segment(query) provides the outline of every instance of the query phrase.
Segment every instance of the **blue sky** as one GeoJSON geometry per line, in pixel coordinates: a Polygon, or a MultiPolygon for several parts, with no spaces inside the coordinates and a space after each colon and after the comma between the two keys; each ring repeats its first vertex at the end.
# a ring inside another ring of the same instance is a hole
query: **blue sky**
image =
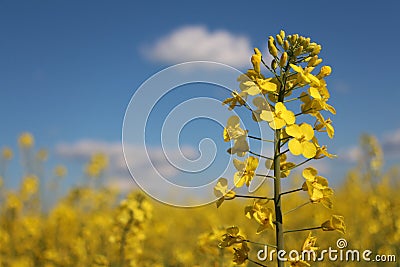
{"type": "MultiPolygon", "coordinates": [[[[30,131],[35,135],[37,147],[47,147],[52,151],[61,144],[73,146],[85,139],[104,143],[120,143],[123,117],[131,96],[140,85],[152,75],[173,63],[174,59],[168,59],[159,55],[149,55],[149,48],[155,48],[157,44],[182,29],[200,28],[210,35],[221,30],[233,38],[247,42],[252,47],[265,47],[268,34],[277,34],[281,28],[288,33],[298,33],[310,37],[323,46],[324,63],[332,66],[333,74],[328,80],[332,103],[339,112],[333,118],[336,133],[334,141],[334,152],[340,152],[356,146],[361,133],[375,134],[384,145],[392,147],[389,162],[393,163],[399,160],[400,136],[400,126],[398,117],[400,93],[397,72],[400,59],[397,46],[400,42],[400,37],[398,33],[400,4],[395,1],[366,2],[346,1],[325,2],[321,1],[309,1],[306,5],[297,1],[289,1],[285,4],[263,1],[246,4],[222,3],[218,1],[176,2],[155,3],[150,1],[141,1],[138,5],[133,1],[0,1],[0,116],[1,122],[0,147],[8,145],[16,149],[16,138],[21,132],[30,131]]],[[[194,139],[201,138],[202,134],[193,129],[194,139]]],[[[247,64],[238,68],[244,71],[251,66],[249,60],[247,64]]],[[[176,57],[175,63],[185,58],[176,57]]],[[[221,137],[218,131],[212,137],[221,137]]],[[[189,136],[185,141],[191,145],[189,136]]]]}

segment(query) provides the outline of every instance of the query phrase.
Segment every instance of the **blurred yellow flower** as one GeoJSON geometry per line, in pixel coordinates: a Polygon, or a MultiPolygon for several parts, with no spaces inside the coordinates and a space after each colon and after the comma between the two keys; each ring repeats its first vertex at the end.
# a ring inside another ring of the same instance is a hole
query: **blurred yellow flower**
{"type": "Polygon", "coordinates": [[[316,154],[317,149],[315,145],[311,141],[314,136],[314,131],[311,125],[303,122],[300,126],[295,124],[286,127],[286,133],[290,136],[295,137],[289,141],[288,146],[291,153],[296,156],[302,154],[306,158],[313,158],[316,154]]]}
{"type": "Polygon", "coordinates": [[[39,161],[46,161],[48,157],[48,153],[46,149],[41,149],[37,152],[36,157],[39,161]]]}
{"type": "Polygon", "coordinates": [[[9,147],[5,147],[4,149],[3,147],[2,153],[2,157],[6,160],[10,160],[13,156],[13,152],[9,147]]]}
{"type": "Polygon", "coordinates": [[[67,168],[63,165],[58,165],[54,168],[54,172],[53,170],[55,176],[58,177],[62,178],[62,177],[66,176],[67,172],[67,168]]]}
{"type": "Polygon", "coordinates": [[[346,226],[344,222],[344,217],[342,216],[336,215],[332,215],[331,219],[325,222],[321,225],[323,231],[332,231],[336,230],[342,233],[343,234],[345,234],[346,230],[346,226]]]}
{"type": "Polygon", "coordinates": [[[295,117],[293,112],[287,109],[283,103],[282,102],[278,102],[275,106],[273,111],[269,110],[263,110],[260,115],[260,118],[265,121],[269,122],[269,126],[273,129],[280,129],[286,125],[290,125],[294,123],[295,123],[295,117]]]}
{"type": "Polygon", "coordinates": [[[23,132],[19,137],[18,142],[21,148],[27,148],[25,149],[31,148],[34,144],[34,138],[32,134],[27,132],[23,132]]]}
{"type": "Polygon", "coordinates": [[[248,187],[249,186],[251,181],[255,175],[255,170],[257,169],[259,161],[258,158],[252,157],[254,156],[249,156],[245,161],[241,161],[237,159],[233,159],[233,163],[237,171],[234,176],[234,182],[236,187],[242,187],[245,183],[248,187]]]}
{"type": "Polygon", "coordinates": [[[28,175],[24,177],[21,186],[21,193],[24,197],[28,198],[32,195],[36,193],[38,191],[39,183],[38,177],[34,175],[28,175]]]}

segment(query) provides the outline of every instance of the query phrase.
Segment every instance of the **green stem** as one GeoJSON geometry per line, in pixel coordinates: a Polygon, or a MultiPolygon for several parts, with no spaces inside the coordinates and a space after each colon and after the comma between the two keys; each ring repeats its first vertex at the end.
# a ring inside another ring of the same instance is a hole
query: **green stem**
{"type": "Polygon", "coordinates": [[[251,151],[249,151],[249,153],[259,157],[271,160],[274,160],[272,158],[265,156],[259,154],[251,151]]]}
{"type": "Polygon", "coordinates": [[[290,170],[294,169],[312,160],[314,158],[310,158],[296,165],[289,169],[290,170]]]}
{"type": "Polygon", "coordinates": [[[284,233],[291,233],[295,232],[306,231],[313,230],[322,229],[322,226],[318,226],[316,227],[304,228],[300,229],[296,229],[284,231],[284,233]]]}
{"type": "Polygon", "coordinates": [[[292,192],[302,191],[302,188],[298,188],[293,190],[292,190],[281,193],[281,196],[287,194],[294,193],[292,192]]]}
{"type": "Polygon", "coordinates": [[[247,260],[259,266],[269,267],[266,265],[264,265],[260,263],[249,258],[247,258],[247,260]]]}
{"type": "Polygon", "coordinates": [[[253,139],[262,141],[269,142],[273,143],[275,141],[271,140],[263,139],[262,138],[249,135],[248,136],[248,137],[253,139]]]}
{"type": "Polygon", "coordinates": [[[305,207],[304,206],[311,203],[312,202],[308,201],[304,203],[288,211],[283,214],[286,215],[301,208],[301,207],[305,207]]]}
{"type": "Polygon", "coordinates": [[[235,195],[235,197],[242,198],[248,198],[259,199],[274,200],[274,198],[259,196],[243,195],[235,195]]]}
{"type": "Polygon", "coordinates": [[[275,179],[275,177],[273,176],[261,174],[255,174],[255,176],[268,178],[275,179]]]}

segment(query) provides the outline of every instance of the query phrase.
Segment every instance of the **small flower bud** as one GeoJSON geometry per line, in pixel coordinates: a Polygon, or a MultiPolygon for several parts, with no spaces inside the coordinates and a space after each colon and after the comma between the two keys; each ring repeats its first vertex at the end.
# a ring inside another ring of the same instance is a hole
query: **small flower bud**
{"type": "Polygon", "coordinates": [[[318,55],[320,52],[322,48],[320,45],[316,45],[313,49],[311,53],[311,55],[318,55]]]}
{"type": "Polygon", "coordinates": [[[316,76],[319,78],[323,78],[330,75],[332,71],[331,67],[329,66],[324,66],[322,67],[321,68],[321,69],[318,75],[316,76]]]}
{"type": "Polygon", "coordinates": [[[278,55],[278,51],[274,43],[273,38],[270,38],[268,42],[268,46],[269,52],[273,57],[277,57],[278,55]]]}
{"type": "Polygon", "coordinates": [[[283,40],[285,37],[285,33],[282,29],[279,34],[283,40]]]}
{"type": "Polygon", "coordinates": [[[296,50],[295,48],[294,54],[295,56],[299,56],[302,52],[303,50],[303,46],[299,46],[296,50]]]}
{"type": "Polygon", "coordinates": [[[254,53],[257,55],[262,55],[262,54],[258,48],[254,48],[254,53]]]}
{"type": "Polygon", "coordinates": [[[318,59],[318,56],[316,55],[312,57],[308,57],[311,59],[308,61],[308,63],[307,67],[313,67],[315,63],[318,59]]]}
{"type": "Polygon", "coordinates": [[[275,70],[277,67],[277,63],[275,59],[273,59],[271,63],[271,68],[275,70]]]}
{"type": "Polygon", "coordinates": [[[284,53],[282,53],[279,64],[281,66],[279,67],[284,67],[286,65],[288,57],[288,55],[285,51],[284,53]]]}
{"type": "Polygon", "coordinates": [[[284,50],[288,50],[290,46],[288,41],[286,39],[283,44],[283,46],[284,50]]]}
{"type": "Polygon", "coordinates": [[[280,35],[276,35],[276,39],[278,44],[282,46],[283,42],[283,40],[280,35]]]}

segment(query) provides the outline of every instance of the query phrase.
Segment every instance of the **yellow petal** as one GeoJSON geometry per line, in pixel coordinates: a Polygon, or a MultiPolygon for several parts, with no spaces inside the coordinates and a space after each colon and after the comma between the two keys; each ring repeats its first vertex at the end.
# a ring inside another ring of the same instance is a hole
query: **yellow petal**
{"type": "Polygon", "coordinates": [[[290,152],[294,155],[298,155],[302,154],[303,150],[303,147],[301,143],[296,139],[291,139],[288,144],[288,145],[290,152]]]}
{"type": "Polygon", "coordinates": [[[245,167],[245,163],[237,159],[233,159],[233,163],[236,169],[239,171],[243,170],[245,167]]]}
{"type": "Polygon", "coordinates": [[[234,175],[234,183],[237,188],[238,186],[238,188],[243,186],[245,182],[245,180],[243,174],[240,172],[236,172],[234,175]]]}
{"type": "Polygon", "coordinates": [[[314,136],[314,131],[312,126],[306,123],[304,123],[300,125],[300,130],[304,136],[307,141],[311,140],[314,136]]]}
{"type": "Polygon", "coordinates": [[[290,64],[291,68],[295,71],[299,73],[302,73],[303,71],[302,67],[292,64],[290,64]]]}
{"type": "Polygon", "coordinates": [[[273,120],[273,113],[271,111],[263,110],[262,111],[260,115],[260,118],[265,121],[270,122],[273,120]]]}
{"type": "Polygon", "coordinates": [[[275,117],[271,123],[269,125],[272,127],[270,128],[276,129],[280,129],[286,125],[285,121],[282,119],[275,117]]]}
{"type": "Polygon", "coordinates": [[[312,182],[316,179],[315,178],[318,173],[318,172],[315,168],[311,167],[308,167],[304,169],[302,173],[303,177],[307,180],[312,182]]]}
{"type": "Polygon", "coordinates": [[[282,102],[277,102],[275,106],[275,112],[276,114],[280,112],[285,111],[287,110],[285,106],[282,102]]]}
{"type": "Polygon", "coordinates": [[[284,111],[282,111],[281,116],[284,120],[285,120],[286,124],[290,125],[295,123],[295,116],[293,112],[288,110],[284,111]]]}
{"type": "Polygon", "coordinates": [[[286,130],[286,133],[290,136],[297,138],[301,138],[302,134],[301,127],[296,124],[292,124],[294,125],[287,126],[285,130],[286,130]]]}
{"type": "Polygon", "coordinates": [[[303,149],[302,153],[305,158],[313,158],[316,154],[316,148],[314,144],[310,142],[302,142],[303,149]]]}
{"type": "Polygon", "coordinates": [[[309,94],[315,99],[321,99],[321,96],[318,90],[318,88],[312,87],[310,87],[309,90],[309,94]]]}

